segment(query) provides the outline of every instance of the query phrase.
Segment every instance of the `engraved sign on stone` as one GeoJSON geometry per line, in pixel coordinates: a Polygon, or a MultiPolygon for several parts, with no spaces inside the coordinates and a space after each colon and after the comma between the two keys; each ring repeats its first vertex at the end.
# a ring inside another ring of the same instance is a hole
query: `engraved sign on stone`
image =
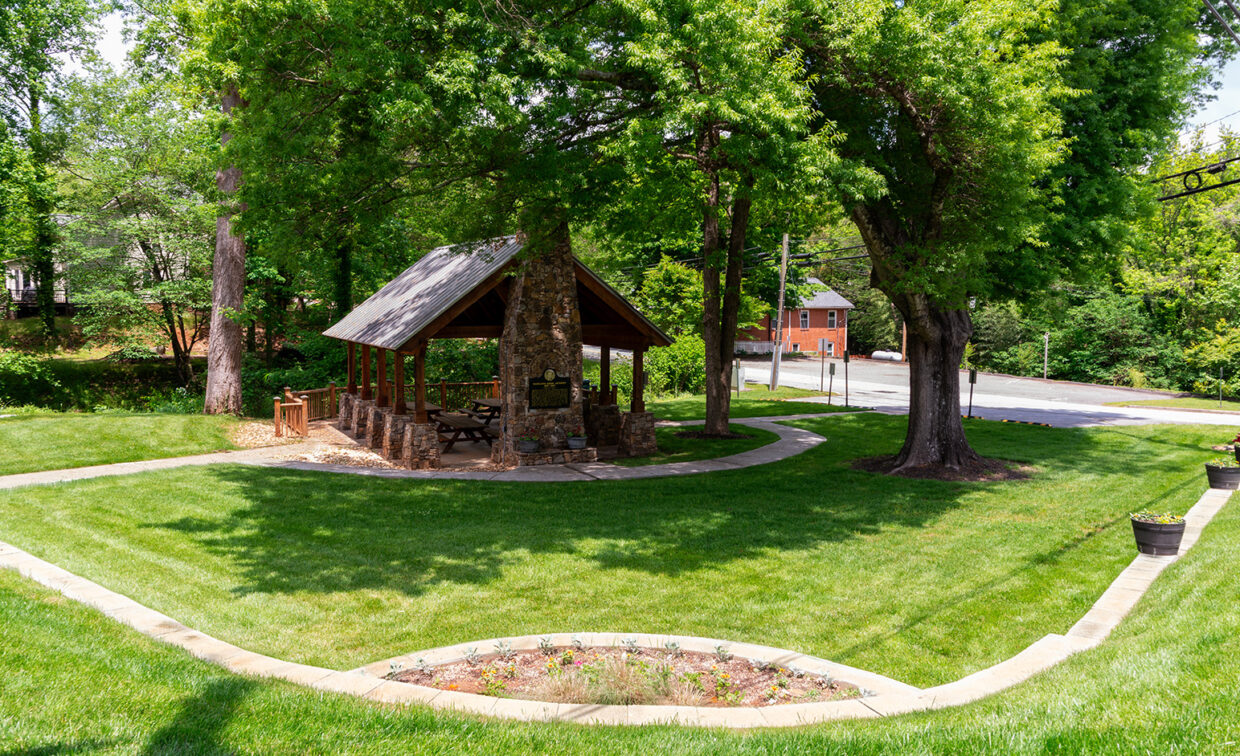
{"type": "Polygon", "coordinates": [[[531,377],[528,382],[529,386],[529,409],[556,409],[569,407],[571,402],[571,380],[567,377],[559,377],[554,369],[546,369],[541,377],[531,377]]]}

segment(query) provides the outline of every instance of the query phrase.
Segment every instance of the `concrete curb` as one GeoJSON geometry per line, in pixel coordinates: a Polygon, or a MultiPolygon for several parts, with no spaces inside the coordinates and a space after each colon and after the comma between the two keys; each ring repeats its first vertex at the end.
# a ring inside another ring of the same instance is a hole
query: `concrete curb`
{"type": "MultiPolygon", "coordinates": [[[[954,682],[922,690],[876,674],[781,649],[702,638],[645,634],[583,633],[581,637],[603,641],[592,645],[619,644],[623,638],[637,637],[639,644],[657,648],[668,640],[676,640],[689,649],[713,651],[715,644],[723,643],[738,656],[790,663],[869,687],[877,694],[850,700],[758,707],[610,706],[522,701],[442,690],[381,679],[391,659],[350,671],[339,671],[288,662],[257,654],[193,630],[173,619],[1,541],[0,565],[95,609],[152,638],[182,648],[193,655],[237,673],[279,679],[323,691],[346,694],[390,704],[422,704],[432,708],[523,721],[565,721],[589,724],[630,725],[675,724],[736,729],[795,726],[835,720],[881,717],[962,705],[1012,687],[1080,652],[1099,645],[1136,604],[1160,573],[1195,545],[1204,528],[1229,499],[1232,491],[1207,490],[1186,516],[1187,526],[1179,554],[1171,557],[1138,556],[1113,582],[1088,612],[1065,635],[1049,634],[1013,657],[954,682]]],[[[401,660],[443,661],[461,653],[459,644],[395,658],[401,660]]],[[[538,635],[506,639],[516,648],[537,647],[538,635]]],[[[571,634],[551,634],[553,639],[572,638],[571,634]]]]}

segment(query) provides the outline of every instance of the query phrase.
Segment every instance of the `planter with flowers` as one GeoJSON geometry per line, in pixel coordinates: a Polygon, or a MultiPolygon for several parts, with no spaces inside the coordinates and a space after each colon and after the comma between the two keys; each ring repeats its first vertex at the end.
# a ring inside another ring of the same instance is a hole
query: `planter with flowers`
{"type": "Polygon", "coordinates": [[[1185,518],[1168,513],[1138,512],[1130,515],[1135,539],[1140,553],[1155,556],[1171,556],[1177,554],[1185,529],[1185,518]]]}
{"type": "Polygon", "coordinates": [[[1240,490],[1240,461],[1233,457],[1219,457],[1205,464],[1210,488],[1230,490],[1240,490]]]}
{"type": "Polygon", "coordinates": [[[517,437],[517,449],[519,453],[536,453],[539,449],[539,440],[538,435],[528,434],[526,435],[521,435],[517,437]]]}
{"type": "Polygon", "coordinates": [[[567,433],[567,441],[568,449],[573,450],[578,450],[586,448],[587,439],[579,425],[577,428],[567,433]]]}

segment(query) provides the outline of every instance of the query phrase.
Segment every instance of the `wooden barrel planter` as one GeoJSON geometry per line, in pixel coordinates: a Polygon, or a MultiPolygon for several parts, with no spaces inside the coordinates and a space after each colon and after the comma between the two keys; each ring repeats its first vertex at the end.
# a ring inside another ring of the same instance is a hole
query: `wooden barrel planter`
{"type": "Polygon", "coordinates": [[[1205,467],[1210,488],[1229,490],[1240,490],[1240,467],[1223,467],[1207,463],[1205,467]]]}
{"type": "Polygon", "coordinates": [[[1148,522],[1134,518],[1131,520],[1138,551],[1143,554],[1154,556],[1172,556],[1177,554],[1185,529],[1185,522],[1164,523],[1148,522]]]}

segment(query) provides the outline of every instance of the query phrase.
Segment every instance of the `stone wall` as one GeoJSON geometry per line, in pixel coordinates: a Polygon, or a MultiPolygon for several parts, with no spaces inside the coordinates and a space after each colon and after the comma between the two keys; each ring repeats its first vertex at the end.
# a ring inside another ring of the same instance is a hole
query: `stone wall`
{"type": "Polygon", "coordinates": [[[434,423],[425,423],[421,424],[410,421],[404,427],[404,435],[402,445],[401,464],[405,467],[411,469],[431,469],[440,467],[440,454],[437,427],[434,423]]]}
{"type": "Polygon", "coordinates": [[[597,461],[597,448],[588,447],[578,450],[562,449],[542,450],[531,453],[516,453],[516,466],[525,466],[555,464],[578,463],[593,462],[597,461]]]}
{"type": "Polygon", "coordinates": [[[645,456],[654,453],[657,449],[655,434],[655,422],[653,413],[649,412],[631,413],[621,413],[621,420],[619,438],[619,453],[623,456],[645,456]]]}
{"type": "Polygon", "coordinates": [[[347,392],[343,392],[339,394],[338,404],[337,427],[342,431],[347,433],[351,431],[352,417],[353,409],[355,404],[356,396],[347,392]]]}
{"type": "Polygon", "coordinates": [[[507,467],[522,464],[515,449],[516,437],[535,434],[544,450],[567,450],[567,432],[584,429],[582,405],[581,325],[576,290],[574,263],[566,224],[562,224],[550,240],[526,242],[530,257],[522,265],[510,286],[499,356],[502,409],[501,437],[492,446],[492,460],[507,467]],[[569,379],[571,387],[568,407],[535,411],[529,407],[529,379],[541,377],[547,369],[569,379]]]}
{"type": "Polygon", "coordinates": [[[619,438],[621,419],[621,413],[618,405],[596,405],[587,403],[585,407],[585,427],[588,445],[597,447],[604,446],[618,446],[619,438]]]}

